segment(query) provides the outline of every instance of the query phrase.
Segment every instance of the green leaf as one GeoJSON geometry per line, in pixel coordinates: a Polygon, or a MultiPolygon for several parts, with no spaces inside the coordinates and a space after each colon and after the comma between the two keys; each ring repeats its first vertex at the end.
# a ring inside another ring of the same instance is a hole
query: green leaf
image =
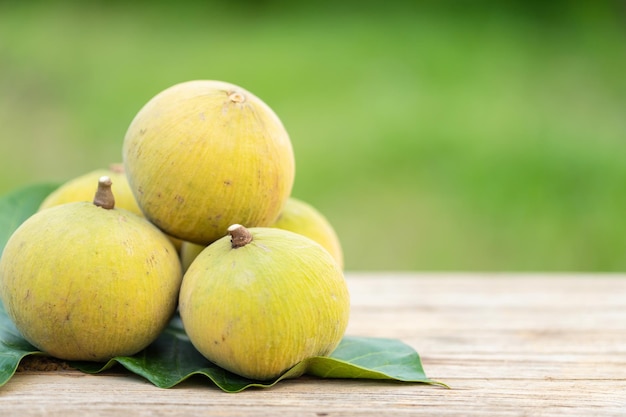
{"type": "Polygon", "coordinates": [[[0,301],[0,387],[4,385],[14,374],[21,360],[26,356],[33,354],[40,354],[42,353],[25,340],[23,338],[9,319],[6,314],[4,307],[0,301]]]}
{"type": "Polygon", "coordinates": [[[328,357],[319,357],[310,359],[307,368],[307,373],[324,378],[392,379],[400,381],[413,382],[436,383],[427,378],[422,366],[420,357],[414,349],[400,341],[393,339],[358,337],[346,336],[334,352],[328,357]]]}
{"type": "Polygon", "coordinates": [[[168,327],[153,344],[137,355],[117,357],[104,364],[91,362],[71,362],[72,366],[84,372],[91,373],[98,373],[110,368],[117,363],[134,373],[145,378],[156,386],[162,388],[170,388],[194,375],[203,375],[207,377],[216,385],[227,392],[238,392],[252,385],[261,386],[268,386],[273,384],[258,383],[231,373],[215,365],[204,358],[193,346],[184,332],[179,317],[173,318],[168,327]]]}
{"type": "Polygon", "coordinates": [[[225,392],[238,392],[251,387],[268,388],[285,379],[294,378],[306,374],[323,378],[367,379],[390,380],[441,385],[445,385],[427,378],[424,372],[419,355],[409,346],[399,340],[345,336],[337,348],[329,357],[313,357],[301,362],[276,379],[268,381],[259,381],[248,379],[226,371],[207,360],[197,352],[185,334],[179,317],[175,317],[155,343],[139,354],[131,357],[117,357],[104,364],[89,362],[72,362],[71,365],[84,372],[97,373],[110,368],[117,363],[136,374],[145,378],[160,388],[170,388],[194,375],[203,375],[225,392]]]}
{"type": "MultiPolygon", "coordinates": [[[[346,336],[329,357],[315,357],[304,360],[272,381],[257,381],[248,379],[229,372],[208,361],[194,348],[184,331],[179,317],[175,316],[157,340],[141,352],[132,356],[116,357],[105,363],[81,362],[73,361],[70,365],[86,373],[100,373],[118,364],[161,388],[170,388],[195,375],[204,376],[225,392],[238,392],[251,387],[268,388],[285,379],[295,378],[305,374],[321,378],[340,378],[390,380],[440,385],[446,385],[426,377],[418,354],[409,346],[398,340],[388,339],[346,336]]],[[[27,187],[0,198],[0,250],[2,250],[11,235],[23,221],[36,212],[41,202],[57,186],[51,184],[27,187]]],[[[14,374],[21,360],[28,355],[45,355],[24,339],[9,318],[0,301],[0,386],[4,385],[14,374]]]]}

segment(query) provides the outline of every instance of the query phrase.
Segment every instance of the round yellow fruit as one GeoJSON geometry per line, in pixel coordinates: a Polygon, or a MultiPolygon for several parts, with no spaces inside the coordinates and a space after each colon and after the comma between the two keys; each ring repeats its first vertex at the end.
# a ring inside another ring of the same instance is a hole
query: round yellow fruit
{"type": "Polygon", "coordinates": [[[163,331],[176,308],[178,292],[182,278],[180,263],[175,248],[166,236],[146,219],[126,210],[113,208],[109,178],[103,178],[93,202],[77,202],[64,204],[39,211],[22,223],[9,239],[0,260],[0,297],[10,318],[27,341],[49,355],[66,360],[106,361],[116,356],[133,355],[149,345],[163,331]]]}
{"type": "Polygon", "coordinates": [[[139,205],[147,218],[168,234],[182,240],[207,245],[225,235],[229,224],[240,223],[249,226],[269,226],[275,221],[292,189],[295,173],[295,163],[291,141],[281,121],[271,108],[260,99],[241,87],[225,82],[209,80],[198,80],[180,83],[163,90],[145,104],[131,122],[123,142],[123,160],[129,182],[139,205]]]}
{"type": "Polygon", "coordinates": [[[139,215],[143,215],[137,203],[128,183],[122,164],[112,164],[106,169],[97,169],[74,178],[64,183],[46,197],[41,204],[39,208],[40,210],[62,204],[73,202],[92,202],[95,190],[94,186],[102,176],[107,176],[111,179],[115,196],[115,207],[125,209],[139,215]]]}
{"type": "Polygon", "coordinates": [[[206,245],[202,245],[189,242],[183,241],[180,248],[179,252],[182,266],[184,272],[188,269],[191,264],[203,249],[206,248],[206,245]]]}
{"type": "MultiPolygon", "coordinates": [[[[72,202],[91,201],[94,195],[94,186],[101,177],[106,176],[111,179],[115,196],[115,206],[129,211],[140,216],[144,216],[137,203],[129,184],[122,164],[111,164],[108,169],[97,169],[70,180],[61,185],[44,199],[39,208],[41,210],[63,204],[72,202]]],[[[181,248],[182,240],[169,236],[169,240],[173,243],[178,252],[181,248]]]]}
{"type": "MultiPolygon", "coordinates": [[[[327,219],[321,212],[311,205],[293,197],[289,197],[278,219],[271,227],[279,228],[301,234],[312,239],[324,247],[335,259],[342,270],[344,266],[343,250],[336,231],[327,219]]],[[[181,263],[185,272],[197,256],[206,246],[182,241],[180,249],[181,263]]]]}
{"type": "Polygon", "coordinates": [[[321,212],[311,205],[294,197],[290,197],[287,201],[278,219],[272,226],[278,228],[298,233],[310,238],[323,246],[335,259],[342,269],[344,265],[343,251],[340,241],[336,232],[332,225],[321,212]]]}
{"type": "Polygon", "coordinates": [[[350,305],[348,288],[340,268],[330,254],[317,243],[306,237],[283,229],[259,227],[247,229],[239,225],[228,227],[229,235],[214,242],[199,254],[184,275],[179,298],[180,315],[189,339],[199,352],[212,362],[238,375],[257,380],[267,380],[277,377],[301,361],[310,357],[328,355],[334,350],[343,336],[348,323],[350,305]]]}

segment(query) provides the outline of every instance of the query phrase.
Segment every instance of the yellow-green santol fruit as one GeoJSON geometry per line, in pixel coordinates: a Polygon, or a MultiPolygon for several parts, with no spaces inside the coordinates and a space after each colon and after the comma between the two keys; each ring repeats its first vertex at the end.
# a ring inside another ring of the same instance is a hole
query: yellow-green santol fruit
{"type": "Polygon", "coordinates": [[[25,339],[39,349],[54,357],[66,360],[105,361],[117,356],[133,355],[148,346],[163,331],[176,308],[182,273],[177,253],[171,241],[146,219],[126,210],[115,208],[110,178],[102,177],[92,202],[77,202],[64,204],[39,211],[22,223],[9,239],[0,260],[0,296],[8,315],[25,339]]]}
{"type": "Polygon", "coordinates": [[[125,209],[139,215],[143,215],[137,203],[128,183],[122,163],[118,164],[112,164],[106,169],[96,169],[65,182],[47,196],[40,205],[40,210],[51,207],[71,202],[88,202],[92,201],[94,194],[94,186],[100,177],[107,176],[111,179],[116,202],[116,207],[125,209]]]}
{"type": "Polygon", "coordinates": [[[203,249],[206,248],[206,245],[202,245],[189,242],[183,241],[179,251],[181,263],[184,272],[188,269],[191,264],[203,249]]]}
{"type": "MultiPolygon", "coordinates": [[[[331,224],[321,212],[311,205],[293,197],[289,197],[278,219],[271,227],[274,227],[298,233],[310,238],[323,246],[335,259],[343,270],[344,262],[342,246],[335,230],[331,224]]],[[[182,262],[184,272],[197,256],[206,246],[182,241],[180,249],[181,262],[182,262]]]]}
{"type": "MultiPolygon", "coordinates": [[[[87,202],[93,200],[94,190],[94,186],[100,177],[108,176],[112,181],[116,207],[130,211],[138,215],[143,216],[143,214],[137,203],[133,193],[129,185],[122,163],[113,163],[106,169],[97,169],[84,174],[65,182],[47,196],[40,205],[39,210],[41,210],[63,204],[73,202],[87,202]]],[[[174,237],[168,236],[176,248],[180,250],[182,242],[174,237]]]]}
{"type": "Polygon", "coordinates": [[[195,348],[210,361],[238,375],[257,380],[267,380],[277,377],[301,361],[310,357],[330,355],[341,340],[348,324],[350,305],[348,288],[342,272],[336,261],[321,245],[302,235],[281,229],[261,227],[248,229],[237,224],[228,228],[228,235],[211,244],[199,254],[184,275],[179,298],[179,311],[185,330],[195,348]]]}
{"type": "Polygon", "coordinates": [[[290,197],[287,201],[278,219],[272,226],[278,228],[298,233],[310,238],[323,246],[335,259],[342,269],[344,265],[343,251],[337,233],[331,224],[321,212],[311,205],[294,197],[290,197]]]}
{"type": "Polygon", "coordinates": [[[245,89],[229,83],[211,80],[196,80],[176,84],[160,92],[146,103],[133,119],[126,133],[123,145],[123,160],[129,183],[140,207],[147,218],[168,234],[185,241],[206,245],[225,235],[229,224],[238,223],[251,227],[271,225],[276,220],[292,190],[295,173],[295,163],[291,141],[281,121],[271,108],[260,99],[245,89]]]}

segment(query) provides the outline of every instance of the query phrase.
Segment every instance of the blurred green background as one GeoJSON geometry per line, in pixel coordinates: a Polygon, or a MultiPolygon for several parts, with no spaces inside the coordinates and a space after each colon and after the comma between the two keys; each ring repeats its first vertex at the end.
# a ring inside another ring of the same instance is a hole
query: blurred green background
{"type": "Polygon", "coordinates": [[[312,203],[329,218],[343,242],[347,270],[584,271],[626,271],[626,7],[624,1],[566,2],[415,1],[411,2],[331,1],[299,2],[242,0],[226,2],[0,2],[0,190],[1,194],[34,182],[62,181],[121,160],[121,146],[126,129],[140,107],[163,88],[190,79],[215,79],[236,83],[262,98],[276,111],[292,137],[298,167],[293,195],[312,203]]]}

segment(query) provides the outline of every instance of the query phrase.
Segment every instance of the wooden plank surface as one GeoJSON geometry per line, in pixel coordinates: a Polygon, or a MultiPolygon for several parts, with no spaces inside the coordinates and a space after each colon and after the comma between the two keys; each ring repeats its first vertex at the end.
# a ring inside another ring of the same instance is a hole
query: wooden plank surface
{"type": "Polygon", "coordinates": [[[3,416],[107,416],[130,415],[300,416],[399,415],[434,416],[626,416],[626,275],[506,274],[435,274],[347,273],[352,300],[352,314],[347,334],[401,339],[420,352],[427,375],[449,385],[451,389],[417,384],[340,380],[323,380],[307,377],[282,382],[270,389],[253,389],[235,394],[227,394],[211,386],[204,378],[193,378],[172,389],[159,389],[139,377],[121,371],[98,375],[86,375],[69,369],[52,372],[20,371],[0,391],[0,410],[3,416]]]}

